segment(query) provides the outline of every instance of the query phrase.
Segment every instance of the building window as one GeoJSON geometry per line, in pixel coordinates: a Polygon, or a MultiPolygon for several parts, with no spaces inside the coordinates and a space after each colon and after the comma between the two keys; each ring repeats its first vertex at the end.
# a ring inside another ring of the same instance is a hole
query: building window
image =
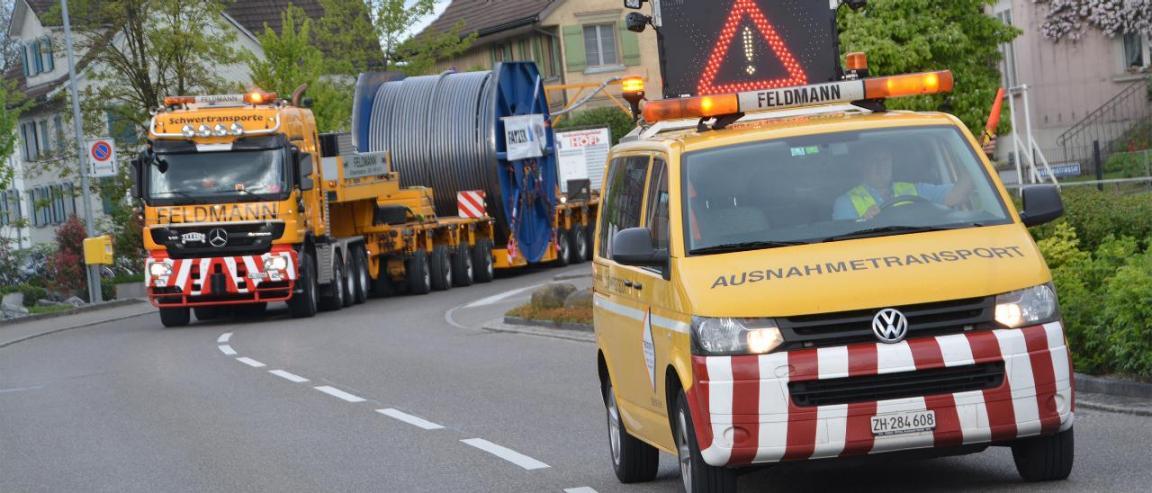
{"type": "Polygon", "coordinates": [[[9,200],[8,196],[10,192],[0,192],[0,226],[7,226],[14,220],[10,216],[9,200]]]}
{"type": "Polygon", "coordinates": [[[42,144],[42,149],[45,154],[51,153],[53,149],[52,142],[49,132],[49,123],[46,119],[39,122],[39,139],[42,144]]]}
{"type": "MultiPolygon", "coordinates": [[[[1001,68],[1003,86],[1007,88],[1014,88],[1017,84],[1017,77],[1016,62],[1013,41],[1000,44],[1000,51],[1002,55],[1001,68]]],[[[1008,9],[995,14],[1005,25],[1009,26],[1013,25],[1012,11],[1008,9]]]]}
{"type": "Polygon", "coordinates": [[[589,67],[619,65],[616,38],[616,26],[612,24],[600,24],[584,26],[584,40],[587,63],[589,67]]]}
{"type": "Polygon", "coordinates": [[[54,56],[51,39],[50,37],[46,36],[39,43],[39,55],[41,59],[41,65],[44,72],[50,72],[54,70],[54,56]]]}
{"type": "Polygon", "coordinates": [[[33,161],[39,159],[41,151],[41,147],[36,122],[26,122],[21,124],[21,136],[23,140],[24,157],[26,161],[33,161]]]}
{"type": "Polygon", "coordinates": [[[1148,39],[1140,33],[1129,33],[1122,36],[1123,48],[1123,57],[1125,70],[1140,70],[1149,67],[1149,46],[1148,39]]]}

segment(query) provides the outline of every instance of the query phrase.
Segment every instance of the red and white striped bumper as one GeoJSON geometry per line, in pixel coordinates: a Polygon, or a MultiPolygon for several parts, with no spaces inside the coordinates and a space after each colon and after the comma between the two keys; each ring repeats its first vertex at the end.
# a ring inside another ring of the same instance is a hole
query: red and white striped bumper
{"type": "Polygon", "coordinates": [[[739,465],[846,456],[924,448],[1000,442],[1064,430],[1072,426],[1074,403],[1071,363],[1060,321],[1021,329],[982,331],[910,340],[895,344],[859,344],[752,356],[692,357],[696,382],[688,396],[694,422],[705,424],[695,428],[704,461],[715,466],[739,465]],[[1004,361],[1004,383],[990,389],[887,400],[816,406],[798,406],[790,396],[788,383],[925,370],[1004,361]],[[879,414],[934,410],[936,418],[936,430],[898,435],[873,436],[870,419],[879,414]]]}
{"type": "Polygon", "coordinates": [[[152,303],[157,306],[171,307],[281,301],[290,298],[297,275],[297,253],[288,245],[276,245],[267,253],[259,255],[181,259],[172,259],[163,251],[150,252],[145,268],[147,275],[145,283],[152,303]],[[265,261],[274,257],[285,258],[286,268],[282,270],[269,270],[265,268],[265,261]],[[164,263],[170,266],[166,275],[152,276],[152,266],[157,263],[164,263]]]}

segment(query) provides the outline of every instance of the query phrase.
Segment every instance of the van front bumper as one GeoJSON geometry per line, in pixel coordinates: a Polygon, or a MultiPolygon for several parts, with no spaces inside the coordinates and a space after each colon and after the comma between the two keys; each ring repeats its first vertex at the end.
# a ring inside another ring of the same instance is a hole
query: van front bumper
{"type": "Polygon", "coordinates": [[[962,334],[912,339],[895,344],[868,343],[758,355],[693,357],[694,384],[688,397],[697,435],[703,459],[712,466],[731,466],[859,455],[917,449],[1006,442],[1025,437],[1051,434],[1072,427],[1074,408],[1072,368],[1061,322],[1015,329],[973,331],[962,334]],[[905,395],[883,400],[868,400],[859,393],[873,384],[876,392],[891,391],[894,380],[907,389],[932,388],[935,374],[951,375],[980,368],[1003,372],[1000,380],[986,380],[980,389],[905,395]],[[934,412],[934,430],[873,436],[872,417],[930,411],[934,412]],[[822,387],[821,403],[816,404],[793,389],[822,387]]]}
{"type": "Polygon", "coordinates": [[[291,297],[298,274],[298,257],[291,245],[274,245],[270,252],[259,255],[212,257],[181,259],[170,258],[165,251],[151,251],[145,265],[145,282],[149,299],[153,305],[164,308],[206,306],[283,301],[291,297]],[[284,258],[284,270],[269,270],[265,268],[265,261],[274,257],[284,258]],[[166,264],[168,268],[158,269],[166,274],[157,276],[152,275],[153,265],[158,263],[166,264]]]}

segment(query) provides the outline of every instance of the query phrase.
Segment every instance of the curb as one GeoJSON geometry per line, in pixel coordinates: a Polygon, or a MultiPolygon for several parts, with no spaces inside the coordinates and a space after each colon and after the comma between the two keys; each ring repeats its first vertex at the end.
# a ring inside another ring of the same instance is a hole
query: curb
{"type": "Polygon", "coordinates": [[[1077,390],[1085,392],[1132,397],[1146,399],[1152,399],[1152,383],[1146,383],[1126,380],[1092,376],[1075,372],[1075,383],[1077,390]]]}
{"type": "Polygon", "coordinates": [[[499,333],[508,333],[546,337],[561,339],[579,342],[591,343],[595,342],[595,334],[581,330],[573,330],[561,329],[534,324],[530,325],[522,325],[510,324],[501,319],[495,319],[484,324],[481,328],[487,331],[499,333]]]}
{"type": "Polygon", "coordinates": [[[586,273],[560,274],[553,277],[553,281],[573,280],[578,279],[588,278],[592,278],[591,272],[586,273]]]}
{"type": "Polygon", "coordinates": [[[546,328],[560,330],[585,332],[590,333],[595,332],[591,324],[561,322],[556,322],[528,319],[506,315],[503,319],[503,323],[509,325],[526,326],[546,328]]]}
{"type": "Polygon", "coordinates": [[[30,315],[0,322],[0,327],[8,327],[24,323],[94,311],[113,308],[146,302],[146,300],[139,298],[128,298],[130,299],[116,300],[102,303],[95,305],[86,305],[68,310],[64,311],[49,313],[30,315]]]}
{"type": "Polygon", "coordinates": [[[1078,394],[1076,400],[1076,406],[1082,408],[1099,411],[1123,414],[1152,417],[1152,410],[1139,408],[1113,405],[1097,403],[1090,400],[1085,400],[1082,394],[1078,394]]]}
{"type": "MultiPolygon", "coordinates": [[[[141,299],[126,299],[78,308],[64,312],[23,317],[19,319],[6,321],[2,327],[11,326],[6,322],[28,322],[99,310],[137,304],[146,302],[141,299]]],[[[138,317],[147,313],[136,313],[98,320],[71,326],[66,326],[35,333],[7,341],[0,341],[0,349],[22,342],[41,337],[66,331],[83,328],[126,319],[138,317]]]]}

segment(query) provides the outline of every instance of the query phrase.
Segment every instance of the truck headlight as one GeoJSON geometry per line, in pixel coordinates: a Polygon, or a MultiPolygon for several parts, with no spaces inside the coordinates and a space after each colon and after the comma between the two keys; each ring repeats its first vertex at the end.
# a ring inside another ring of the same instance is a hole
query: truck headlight
{"type": "Polygon", "coordinates": [[[1057,298],[1054,290],[1050,284],[1044,284],[996,296],[995,320],[1005,327],[1014,328],[1048,322],[1056,315],[1058,308],[1057,298]]]}
{"type": "Polygon", "coordinates": [[[172,272],[172,264],[170,260],[166,260],[162,261],[154,262],[149,266],[149,273],[154,277],[162,277],[170,275],[172,272]]]}
{"type": "Polygon", "coordinates": [[[784,341],[776,322],[772,319],[761,318],[753,319],[729,318],[693,317],[692,334],[697,349],[703,353],[713,355],[730,354],[762,354],[770,352],[780,346],[784,341]]]}
{"type": "Polygon", "coordinates": [[[287,261],[284,257],[280,256],[273,256],[264,260],[264,271],[282,271],[287,269],[287,261]]]}

